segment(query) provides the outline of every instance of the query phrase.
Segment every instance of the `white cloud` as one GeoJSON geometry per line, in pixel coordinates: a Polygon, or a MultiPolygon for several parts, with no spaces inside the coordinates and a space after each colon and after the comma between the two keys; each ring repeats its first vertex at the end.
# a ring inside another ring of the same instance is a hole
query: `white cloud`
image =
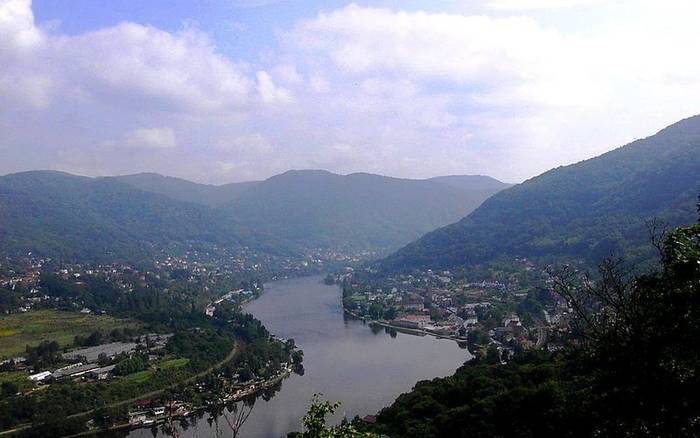
{"type": "Polygon", "coordinates": [[[0,41],[0,50],[29,50],[41,44],[44,39],[42,34],[34,25],[33,14],[30,8],[30,3],[25,0],[3,0],[0,4],[0,33],[3,37],[0,41]]]}
{"type": "Polygon", "coordinates": [[[331,87],[330,83],[323,75],[317,74],[312,74],[309,79],[309,83],[311,90],[317,93],[325,93],[331,91],[331,87]]]}
{"type": "Polygon", "coordinates": [[[43,33],[34,26],[32,13],[27,1],[21,0],[0,0],[0,71],[0,112],[9,111],[16,105],[43,108],[47,106],[51,96],[52,78],[40,69],[34,68],[34,57],[37,51],[44,47],[46,42],[43,33]]]}
{"type": "Polygon", "coordinates": [[[487,2],[487,7],[494,9],[505,10],[517,10],[540,9],[553,9],[566,8],[599,4],[606,2],[618,2],[622,0],[491,0],[487,2]]]}
{"type": "Polygon", "coordinates": [[[214,146],[217,150],[228,153],[233,153],[239,155],[264,155],[273,151],[273,148],[269,139],[261,133],[253,133],[251,134],[246,134],[231,138],[222,138],[216,141],[214,146]]]}
{"type": "MultiPolygon", "coordinates": [[[[347,92],[344,113],[356,107],[375,117],[375,123],[383,125],[383,133],[392,132],[394,143],[414,157],[421,157],[421,145],[426,145],[469,170],[477,163],[484,172],[516,181],[555,166],[586,158],[643,135],[683,117],[700,112],[700,61],[691,55],[700,32],[695,21],[700,14],[700,4],[685,0],[624,2],[570,1],[557,2],[558,7],[584,6],[598,9],[590,16],[611,15],[585,31],[566,31],[566,26],[550,27],[538,15],[471,15],[401,11],[352,5],[302,21],[284,37],[284,43],[300,59],[311,59],[314,70],[324,65],[323,76],[334,78],[333,87],[347,92]],[[391,126],[420,128],[412,138],[401,141],[401,130],[391,126]],[[443,144],[436,140],[433,129],[446,127],[443,144]],[[412,84],[402,96],[402,83],[412,84]]],[[[492,7],[528,9],[553,7],[552,1],[502,1],[489,2],[492,7]]],[[[369,130],[366,123],[357,125],[369,130]]]]}
{"type": "Polygon", "coordinates": [[[176,137],[174,131],[170,128],[139,128],[126,133],[123,138],[123,144],[126,146],[135,148],[156,149],[168,149],[176,147],[176,137]]]}
{"type": "Polygon", "coordinates": [[[597,65],[588,65],[577,58],[581,53],[579,42],[542,27],[534,19],[527,17],[506,17],[498,18],[449,14],[411,13],[351,5],[341,9],[319,15],[298,25],[287,37],[303,50],[319,57],[326,57],[343,71],[356,75],[389,75],[417,80],[441,80],[478,90],[475,95],[487,96],[493,93],[489,88],[495,88],[498,93],[549,104],[573,105],[587,103],[598,96],[595,69],[597,65]]]}
{"type": "MultiPolygon", "coordinates": [[[[121,106],[138,105],[147,108],[179,112],[231,111],[248,105],[255,90],[255,84],[244,64],[234,62],[219,53],[206,34],[194,28],[185,28],[178,32],[168,32],[149,26],[127,22],[75,36],[67,36],[46,34],[35,25],[30,0],[0,0],[0,82],[5,90],[12,88],[22,90],[35,107],[45,107],[60,97],[76,97],[97,100],[102,104],[121,106]]],[[[20,104],[16,98],[11,104],[20,104]]]]}
{"type": "MultiPolygon", "coordinates": [[[[700,59],[695,55],[700,4],[690,0],[651,1],[541,0],[486,0],[462,14],[388,9],[353,5],[320,13],[282,29],[277,44],[267,44],[245,61],[222,53],[205,31],[190,27],[175,32],[129,22],[70,36],[36,25],[28,0],[0,0],[0,172],[23,168],[52,167],[90,173],[124,173],[153,170],[200,180],[221,182],[262,177],[291,168],[322,167],[341,172],[370,171],[401,176],[427,176],[449,173],[486,173],[513,182],[553,167],[589,157],[700,111],[700,59]],[[116,145],[153,148],[154,153],[130,154],[116,145]]],[[[260,32],[247,21],[247,33],[260,32]]]]}
{"type": "Polygon", "coordinates": [[[292,100],[291,93],[286,89],[275,85],[270,75],[265,71],[258,71],[256,76],[257,78],[257,90],[260,96],[265,103],[285,103],[292,100]]]}
{"type": "Polygon", "coordinates": [[[244,105],[248,99],[252,84],[241,68],[223,56],[216,53],[216,49],[206,36],[197,30],[187,29],[175,34],[147,26],[131,23],[122,23],[116,26],[74,37],[59,38],[55,43],[58,52],[70,59],[71,68],[67,73],[70,79],[82,81],[76,85],[97,96],[123,94],[154,105],[165,106],[168,110],[197,111],[225,110],[244,105]]]}

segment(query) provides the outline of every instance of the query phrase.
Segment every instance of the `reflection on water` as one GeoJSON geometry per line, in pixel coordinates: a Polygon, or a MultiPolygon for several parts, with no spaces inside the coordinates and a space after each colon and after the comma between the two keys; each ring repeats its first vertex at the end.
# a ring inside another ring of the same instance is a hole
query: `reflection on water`
{"type": "MultiPolygon", "coordinates": [[[[342,311],[338,287],[323,284],[319,276],[269,283],[262,297],[248,305],[246,310],[262,321],[272,333],[287,338],[292,338],[304,352],[304,375],[293,375],[282,382],[280,386],[257,399],[251,413],[241,428],[240,437],[285,437],[288,431],[300,430],[301,420],[314,393],[321,393],[325,399],[342,402],[336,420],[373,414],[393,401],[398,395],[411,389],[417,381],[451,374],[470,357],[467,350],[453,341],[404,334],[393,329],[369,324],[345,315],[342,311]]],[[[216,413],[208,412],[189,422],[182,437],[201,437],[232,436],[230,429],[222,428],[223,417],[218,417],[219,435],[217,429],[216,413]]],[[[151,430],[132,431],[130,436],[151,437],[151,430]]]]}

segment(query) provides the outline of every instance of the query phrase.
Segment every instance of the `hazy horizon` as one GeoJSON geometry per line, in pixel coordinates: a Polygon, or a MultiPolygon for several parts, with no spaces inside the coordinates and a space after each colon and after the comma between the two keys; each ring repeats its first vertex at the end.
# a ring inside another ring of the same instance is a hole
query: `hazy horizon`
{"type": "Polygon", "coordinates": [[[325,172],[340,176],[347,176],[359,174],[365,174],[379,176],[387,178],[411,180],[421,181],[445,177],[479,177],[490,178],[502,183],[511,185],[518,184],[500,180],[489,175],[469,174],[456,174],[436,175],[423,178],[402,177],[362,171],[343,173],[334,172],[330,170],[317,168],[307,168],[305,169],[290,169],[259,179],[232,181],[216,183],[212,183],[189,178],[152,171],[146,171],[133,173],[96,175],[88,175],[76,173],[58,169],[30,169],[0,174],[0,177],[28,172],[57,172],[66,173],[75,176],[93,178],[112,178],[142,175],[156,175],[161,177],[178,179],[198,184],[207,185],[220,186],[230,184],[235,184],[259,182],[290,172],[325,172]]]}

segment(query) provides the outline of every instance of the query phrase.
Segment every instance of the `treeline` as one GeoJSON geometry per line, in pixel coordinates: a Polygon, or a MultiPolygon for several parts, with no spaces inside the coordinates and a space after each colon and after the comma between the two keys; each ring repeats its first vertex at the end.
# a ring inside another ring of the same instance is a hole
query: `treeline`
{"type": "Polygon", "coordinates": [[[35,370],[38,369],[43,369],[57,364],[62,361],[62,357],[59,343],[56,341],[43,341],[35,347],[27,345],[25,351],[26,364],[33,366],[35,370]]]}
{"type": "Polygon", "coordinates": [[[125,358],[119,361],[115,366],[114,370],[114,374],[118,376],[124,376],[135,373],[141,371],[145,369],[148,363],[148,356],[141,354],[137,354],[130,357],[125,358]]]}

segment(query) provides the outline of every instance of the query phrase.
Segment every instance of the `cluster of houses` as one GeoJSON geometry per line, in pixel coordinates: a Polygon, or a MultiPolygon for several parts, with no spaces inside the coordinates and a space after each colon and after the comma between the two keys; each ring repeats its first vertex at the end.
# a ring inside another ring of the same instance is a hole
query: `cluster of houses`
{"type": "MultiPolygon", "coordinates": [[[[128,412],[129,425],[133,427],[139,427],[153,424],[165,418],[166,416],[166,407],[162,406],[155,406],[147,409],[143,409],[136,411],[128,412]]],[[[173,404],[170,408],[169,414],[175,417],[178,416],[185,416],[189,414],[188,410],[184,403],[178,402],[173,404]]]]}
{"type": "MultiPolygon", "coordinates": [[[[528,298],[528,286],[521,285],[517,277],[511,277],[512,285],[496,280],[469,281],[447,270],[414,272],[410,274],[400,274],[383,280],[379,287],[354,280],[357,276],[351,269],[337,275],[334,280],[344,285],[346,302],[350,304],[349,310],[362,316],[370,316],[370,310],[378,308],[375,303],[379,303],[385,311],[381,322],[397,327],[461,339],[465,339],[470,331],[479,330],[487,334],[492,344],[498,347],[523,349],[553,347],[557,342],[557,334],[564,335],[569,329],[568,304],[555,296],[552,304],[548,304],[542,314],[529,317],[524,324],[517,312],[519,303],[528,298]],[[506,310],[506,315],[499,320],[492,317],[506,310]],[[495,313],[488,310],[497,305],[495,313]]],[[[516,259],[515,263],[529,273],[537,268],[528,259],[516,259]]]]}
{"type": "MultiPolygon", "coordinates": [[[[216,309],[216,305],[221,303],[224,301],[228,301],[238,303],[242,303],[247,301],[255,296],[255,293],[251,290],[238,289],[236,290],[232,290],[227,293],[220,298],[206,306],[204,312],[208,317],[213,317],[214,313],[216,309]]],[[[254,286],[258,286],[255,283],[254,286]]]]}

